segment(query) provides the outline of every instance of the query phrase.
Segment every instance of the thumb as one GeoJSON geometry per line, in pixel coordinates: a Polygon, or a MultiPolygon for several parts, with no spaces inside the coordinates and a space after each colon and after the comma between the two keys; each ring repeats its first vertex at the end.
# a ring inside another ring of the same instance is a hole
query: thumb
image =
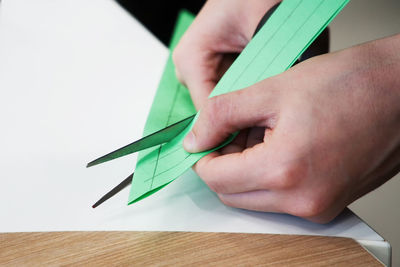
{"type": "Polygon", "coordinates": [[[273,128],[276,120],[277,108],[277,104],[280,91],[268,86],[269,82],[265,80],[261,82],[245,89],[221,95],[208,99],[202,108],[198,119],[192,129],[185,138],[183,144],[184,148],[189,152],[194,153],[210,149],[215,147],[221,143],[231,134],[239,130],[255,126],[273,128]]]}

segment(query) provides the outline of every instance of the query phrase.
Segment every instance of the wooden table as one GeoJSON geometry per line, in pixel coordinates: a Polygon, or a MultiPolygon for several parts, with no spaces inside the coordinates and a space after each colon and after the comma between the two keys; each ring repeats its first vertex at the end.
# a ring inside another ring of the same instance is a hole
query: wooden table
{"type": "Polygon", "coordinates": [[[18,266],[47,265],[69,265],[73,264],[94,265],[173,266],[179,265],[194,266],[212,265],[217,266],[253,266],[257,265],[302,266],[330,266],[334,265],[347,266],[382,266],[379,262],[355,241],[347,238],[312,236],[223,233],[167,232],[39,232],[37,233],[6,233],[0,234],[0,265],[18,266]]]}

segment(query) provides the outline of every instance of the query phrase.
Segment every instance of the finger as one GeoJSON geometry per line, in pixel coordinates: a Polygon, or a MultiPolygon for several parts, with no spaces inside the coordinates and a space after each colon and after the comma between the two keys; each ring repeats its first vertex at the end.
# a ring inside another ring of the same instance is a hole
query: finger
{"type": "MultiPolygon", "coordinates": [[[[260,144],[242,152],[227,154],[223,155],[219,152],[214,152],[209,154],[196,163],[193,168],[194,170],[214,192],[219,193],[230,194],[258,190],[268,188],[269,184],[268,169],[270,164],[265,161],[265,144],[260,144]]],[[[271,187],[273,187],[274,183],[271,183],[271,187]]],[[[271,172],[271,176],[275,173],[271,172]]]]}
{"type": "Polygon", "coordinates": [[[200,110],[203,107],[207,100],[212,90],[215,86],[215,83],[211,81],[203,81],[189,78],[187,85],[187,89],[188,88],[194,105],[196,109],[196,110],[200,110]]]}
{"type": "Polygon", "coordinates": [[[279,95],[279,91],[269,86],[273,82],[265,82],[266,80],[251,87],[242,90],[214,97],[208,100],[201,110],[200,115],[192,130],[186,137],[183,144],[185,149],[189,152],[193,153],[202,151],[213,148],[222,142],[231,134],[239,130],[255,126],[273,128],[277,112],[277,104],[279,95]]]}
{"type": "Polygon", "coordinates": [[[228,206],[238,208],[265,212],[284,213],[303,218],[316,223],[327,223],[334,219],[343,209],[343,207],[334,207],[315,215],[308,216],[308,210],[301,207],[305,205],[297,202],[300,202],[292,197],[290,193],[284,193],[277,191],[260,190],[258,191],[253,191],[235,194],[218,194],[218,196],[223,203],[228,206]]]}
{"type": "MultiPolygon", "coordinates": [[[[174,54],[174,58],[176,67],[175,71],[178,79],[183,85],[187,87],[191,95],[194,104],[197,110],[199,110],[207,99],[216,84],[214,77],[216,75],[214,72],[215,68],[212,64],[206,57],[202,51],[195,52],[195,55],[189,57],[185,54],[184,56],[180,55],[182,52],[178,49],[174,54]]],[[[183,52],[187,53],[186,51],[183,52]]]]}
{"type": "MultiPolygon", "coordinates": [[[[175,66],[175,70],[178,80],[188,88],[196,108],[199,109],[204,101],[206,101],[210,93],[215,86],[216,66],[220,56],[216,55],[216,52],[209,45],[209,40],[205,39],[200,39],[197,35],[193,36],[193,33],[187,32],[182,38],[174,51],[172,56],[175,66]]],[[[191,31],[195,33],[197,31],[191,27],[191,31]]]]}
{"type": "Polygon", "coordinates": [[[250,210],[279,213],[286,213],[285,206],[286,200],[282,194],[273,191],[263,190],[255,191],[234,194],[218,194],[219,198],[226,205],[232,207],[250,210]]]}
{"type": "Polygon", "coordinates": [[[207,100],[210,94],[220,79],[233,62],[237,55],[236,53],[224,54],[213,53],[208,55],[208,59],[204,58],[197,65],[202,65],[207,67],[205,68],[197,67],[192,69],[193,61],[189,67],[188,65],[187,74],[184,80],[186,81],[186,85],[189,90],[194,104],[197,110],[200,110],[207,100]]]}

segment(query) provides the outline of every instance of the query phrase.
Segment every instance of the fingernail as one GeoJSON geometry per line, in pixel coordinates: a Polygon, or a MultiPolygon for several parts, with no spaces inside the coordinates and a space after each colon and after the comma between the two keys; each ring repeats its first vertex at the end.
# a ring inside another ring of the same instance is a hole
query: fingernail
{"type": "Polygon", "coordinates": [[[184,149],[189,152],[196,152],[196,139],[194,134],[191,130],[186,136],[183,142],[184,149]]]}

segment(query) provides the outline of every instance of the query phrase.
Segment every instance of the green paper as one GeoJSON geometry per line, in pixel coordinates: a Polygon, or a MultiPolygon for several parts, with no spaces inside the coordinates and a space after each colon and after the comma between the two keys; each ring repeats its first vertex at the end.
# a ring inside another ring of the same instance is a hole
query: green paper
{"type": "MultiPolygon", "coordinates": [[[[281,73],[289,68],[348,2],[350,0],[284,0],[266,23],[249,43],[218,83],[209,97],[211,97],[245,88],[262,80],[281,73]]],[[[129,200],[129,204],[133,203],[139,199],[143,199],[150,192],[166,185],[182,174],[205,155],[218,148],[204,152],[192,154],[185,151],[182,146],[183,139],[190,130],[197,119],[198,113],[192,123],[174,139],[160,147],[160,149],[151,151],[138,160],[129,200]]],[[[173,66],[167,63],[166,72],[173,70],[173,66]]],[[[183,28],[179,21],[177,30],[183,28]]],[[[159,87],[163,87],[163,77],[159,87]]],[[[155,99],[154,106],[160,104],[155,99]]],[[[174,76],[169,79],[176,79],[174,76]]]]}
{"type": "MultiPolygon", "coordinates": [[[[191,99],[189,92],[177,79],[175,73],[175,68],[170,54],[159,85],[148,117],[144,129],[143,136],[146,136],[163,128],[194,114],[196,111],[191,99]]],[[[131,200],[133,195],[136,200],[140,194],[139,200],[144,198],[158,191],[162,186],[155,186],[151,183],[143,181],[143,177],[151,176],[158,167],[158,158],[161,154],[162,144],[154,147],[139,152],[138,158],[134,175],[129,199],[131,200]]],[[[177,23],[171,40],[170,49],[172,51],[179,41],[181,37],[194,19],[193,15],[186,11],[181,11],[178,17],[177,23]]],[[[163,186],[169,184],[164,182],[163,186]]]]}

